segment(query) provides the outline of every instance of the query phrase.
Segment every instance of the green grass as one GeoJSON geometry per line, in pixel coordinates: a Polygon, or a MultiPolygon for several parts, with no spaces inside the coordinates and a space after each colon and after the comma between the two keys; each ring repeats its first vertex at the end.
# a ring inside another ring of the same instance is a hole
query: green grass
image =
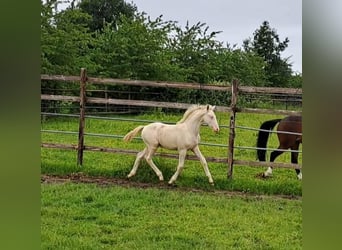
{"type": "Polygon", "coordinates": [[[100,187],[93,184],[79,184],[67,183],[63,184],[41,184],[42,195],[41,202],[41,249],[48,249],[278,249],[302,249],[302,200],[275,199],[270,197],[232,197],[222,194],[183,192],[150,188],[144,189],[117,187],[119,186],[100,187]]]}
{"type": "MultiPolygon", "coordinates": [[[[203,189],[230,190],[261,194],[273,194],[302,195],[301,182],[297,180],[294,169],[274,169],[272,179],[262,180],[255,177],[258,173],[263,172],[267,168],[240,166],[234,166],[233,180],[227,180],[227,164],[209,163],[209,167],[215,183],[214,187],[210,186],[199,161],[185,161],[185,168],[175,183],[181,187],[191,187],[203,189]]],[[[89,175],[124,178],[130,171],[136,156],[84,151],[84,163],[82,168],[76,166],[77,153],[73,151],[41,148],[41,172],[48,174],[67,174],[77,172],[82,172],[89,175]]],[[[87,119],[85,131],[89,133],[98,133],[120,135],[124,135],[132,129],[141,124],[137,122],[117,121],[108,121],[92,119],[87,119]]],[[[122,139],[108,138],[101,138],[85,136],[85,145],[142,150],[144,146],[143,142],[136,139],[129,143],[124,143],[122,139]]],[[[58,119],[49,119],[42,123],[42,129],[48,129],[72,131],[78,131],[78,120],[73,118],[60,118],[58,119]]],[[[237,113],[236,125],[258,128],[263,121],[281,116],[237,113]]],[[[201,127],[201,141],[220,144],[228,144],[228,128],[221,128],[220,134],[215,134],[207,127],[201,127]]],[[[236,129],[235,146],[255,146],[257,131],[236,129]]],[[[177,159],[170,159],[155,157],[154,161],[163,173],[166,183],[173,174],[178,163],[177,159]]],[[[158,178],[144,161],[131,181],[158,183],[158,178]]],[[[42,142],[69,143],[77,144],[77,135],[66,135],[42,133],[42,142]]],[[[170,122],[177,122],[183,114],[175,115],[167,115],[163,113],[138,115],[133,118],[170,122]]],[[[199,145],[204,157],[214,156],[219,157],[227,157],[227,148],[199,145]]],[[[256,152],[252,150],[243,150],[235,149],[234,154],[235,159],[256,160],[256,152]]],[[[217,118],[220,125],[229,125],[229,113],[218,113],[217,118]]],[[[277,158],[277,162],[290,162],[290,154],[287,152],[277,158]]],[[[269,142],[269,147],[278,147],[277,135],[272,135],[269,142]]],[[[159,149],[159,152],[178,152],[159,149]]],[[[301,153],[299,159],[301,163],[301,153]]]]}

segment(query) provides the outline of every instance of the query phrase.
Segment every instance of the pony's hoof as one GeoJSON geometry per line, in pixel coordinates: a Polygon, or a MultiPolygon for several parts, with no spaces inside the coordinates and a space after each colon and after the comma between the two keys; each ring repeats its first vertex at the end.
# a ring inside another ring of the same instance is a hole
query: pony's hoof
{"type": "Polygon", "coordinates": [[[168,182],[168,186],[171,187],[177,187],[177,184],[174,182],[168,182]]]}
{"type": "Polygon", "coordinates": [[[266,179],[270,177],[269,175],[265,175],[264,171],[263,173],[260,173],[256,174],[256,178],[265,179],[266,179]]]}
{"type": "Polygon", "coordinates": [[[214,186],[214,182],[210,182],[208,183],[212,186],[214,186]]]}

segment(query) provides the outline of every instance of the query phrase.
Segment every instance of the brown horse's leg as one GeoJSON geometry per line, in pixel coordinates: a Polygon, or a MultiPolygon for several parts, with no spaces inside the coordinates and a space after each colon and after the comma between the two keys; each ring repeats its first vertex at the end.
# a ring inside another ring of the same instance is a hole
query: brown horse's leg
{"type": "MultiPolygon", "coordinates": [[[[276,158],[284,152],[285,151],[276,151],[276,150],[272,152],[270,156],[270,162],[274,162],[276,158]]],[[[284,148],[280,146],[277,148],[283,150],[284,148]]]]}
{"type": "MultiPolygon", "coordinates": [[[[272,152],[270,156],[270,162],[274,162],[276,158],[284,152],[285,151],[276,151],[276,150],[272,152]]],[[[274,168],[270,166],[263,174],[263,177],[267,177],[272,175],[273,169],[274,168]]],[[[285,149],[281,146],[279,146],[278,149],[285,149]]]]}
{"type": "MultiPolygon", "coordinates": [[[[291,163],[296,164],[298,163],[298,152],[291,152],[291,163]]],[[[295,169],[295,170],[297,174],[298,179],[302,180],[302,174],[300,169],[295,169]]],[[[299,142],[295,142],[297,143],[290,149],[293,150],[298,151],[299,147],[299,142]]]]}

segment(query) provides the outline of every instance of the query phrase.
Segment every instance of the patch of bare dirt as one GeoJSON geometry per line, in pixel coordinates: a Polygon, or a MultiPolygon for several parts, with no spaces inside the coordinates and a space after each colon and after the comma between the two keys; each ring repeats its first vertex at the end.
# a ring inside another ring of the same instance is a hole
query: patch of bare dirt
{"type": "Polygon", "coordinates": [[[130,188],[154,188],[174,190],[182,192],[210,193],[220,195],[231,197],[235,197],[254,198],[262,199],[267,198],[290,199],[295,200],[300,200],[303,198],[300,196],[286,195],[259,195],[248,193],[236,191],[211,190],[207,190],[192,188],[178,187],[175,185],[168,185],[167,182],[153,183],[145,183],[134,181],[127,179],[123,179],[110,177],[94,176],[88,176],[82,173],[75,173],[67,175],[51,175],[41,174],[41,183],[47,184],[56,183],[65,183],[69,182],[76,183],[90,183],[105,187],[108,186],[118,186],[130,188]]]}

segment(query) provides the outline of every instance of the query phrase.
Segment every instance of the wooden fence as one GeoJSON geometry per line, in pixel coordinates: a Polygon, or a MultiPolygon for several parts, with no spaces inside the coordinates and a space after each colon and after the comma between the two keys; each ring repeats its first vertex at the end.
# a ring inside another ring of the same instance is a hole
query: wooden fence
{"type": "MultiPolygon", "coordinates": [[[[51,80],[65,82],[80,82],[80,96],[75,96],[53,95],[41,94],[41,100],[78,102],[80,105],[79,120],[78,145],[73,145],[50,143],[41,142],[41,147],[77,150],[77,164],[81,166],[83,163],[83,154],[84,150],[125,154],[131,154],[135,155],[139,151],[115,148],[107,148],[84,145],[85,107],[86,103],[135,106],[171,108],[178,109],[186,109],[193,104],[183,103],[161,102],[154,101],[114,99],[86,97],[86,83],[106,85],[126,85],[146,87],[159,87],[185,89],[195,89],[231,92],[231,103],[230,107],[220,106],[216,106],[217,111],[224,112],[230,112],[229,136],[227,148],[228,150],[227,158],[206,157],[207,161],[212,162],[228,163],[227,178],[233,178],[233,165],[260,166],[264,167],[269,166],[283,168],[301,168],[300,164],[261,162],[234,159],[235,121],[235,114],[239,112],[268,114],[295,115],[301,114],[302,112],[285,110],[276,110],[249,108],[242,108],[237,106],[238,93],[278,94],[297,95],[302,95],[302,89],[292,88],[276,88],[260,87],[238,86],[238,80],[233,80],[231,86],[226,86],[210,85],[194,83],[164,82],[117,79],[111,79],[88,77],[84,68],[82,68],[80,76],[46,75],[41,75],[41,80],[51,80]]],[[[158,153],[155,155],[170,158],[179,158],[176,154],[158,153]]],[[[193,160],[197,160],[196,156],[188,155],[186,159],[193,160]]]]}

